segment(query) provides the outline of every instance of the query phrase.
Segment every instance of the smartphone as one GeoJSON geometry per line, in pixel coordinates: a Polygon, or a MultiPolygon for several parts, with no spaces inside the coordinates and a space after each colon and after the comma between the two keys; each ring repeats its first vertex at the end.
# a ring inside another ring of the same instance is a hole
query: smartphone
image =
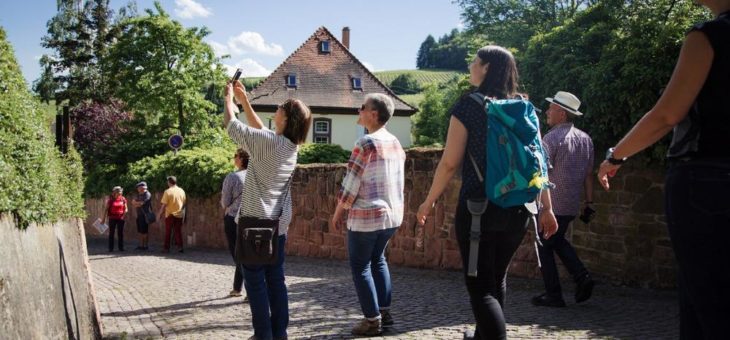
{"type": "Polygon", "coordinates": [[[238,81],[242,74],[242,69],[238,67],[234,74],[232,78],[231,77],[231,82],[233,82],[238,81]]]}

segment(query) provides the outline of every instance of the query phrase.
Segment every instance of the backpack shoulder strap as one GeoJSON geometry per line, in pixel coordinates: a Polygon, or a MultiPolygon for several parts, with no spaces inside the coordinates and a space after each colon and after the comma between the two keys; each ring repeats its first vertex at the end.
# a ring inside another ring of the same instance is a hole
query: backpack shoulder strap
{"type": "Polygon", "coordinates": [[[483,106],[487,100],[486,96],[478,92],[473,92],[468,96],[471,98],[481,105],[483,106]]]}

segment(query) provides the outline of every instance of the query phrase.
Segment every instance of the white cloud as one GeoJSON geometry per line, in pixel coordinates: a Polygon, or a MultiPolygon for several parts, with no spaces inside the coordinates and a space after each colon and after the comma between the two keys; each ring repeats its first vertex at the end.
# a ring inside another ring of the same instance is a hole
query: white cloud
{"type": "Polygon", "coordinates": [[[230,54],[230,52],[228,46],[214,41],[209,41],[208,44],[213,48],[214,52],[217,56],[221,56],[225,55],[230,54]]]}
{"type": "Polygon", "coordinates": [[[198,17],[207,17],[212,15],[212,11],[199,3],[193,0],[175,0],[176,6],[174,10],[177,16],[184,19],[190,19],[198,17]]]}
{"type": "Polygon", "coordinates": [[[464,24],[463,20],[459,20],[456,26],[456,27],[459,31],[463,31],[465,28],[465,22],[464,24]]]}
{"type": "Polygon", "coordinates": [[[361,62],[369,71],[374,72],[375,70],[374,66],[370,63],[365,61],[361,61],[361,62]]]}
{"type": "Polygon", "coordinates": [[[281,45],[270,43],[266,43],[262,35],[256,32],[251,32],[245,31],[236,36],[229,38],[227,45],[231,54],[240,55],[253,53],[258,54],[274,56],[278,56],[283,54],[283,49],[281,45]]]}
{"type": "Polygon", "coordinates": [[[245,59],[241,60],[232,66],[227,64],[223,64],[226,69],[226,74],[231,77],[235,72],[236,68],[240,68],[244,71],[242,77],[262,77],[267,76],[272,72],[256,61],[250,58],[245,59]]]}

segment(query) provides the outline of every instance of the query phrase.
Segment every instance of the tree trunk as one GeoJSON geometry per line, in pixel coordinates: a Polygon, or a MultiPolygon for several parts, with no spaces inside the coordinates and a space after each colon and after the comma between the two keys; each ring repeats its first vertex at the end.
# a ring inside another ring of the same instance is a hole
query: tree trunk
{"type": "Polygon", "coordinates": [[[183,110],[183,104],[182,100],[178,100],[178,112],[179,128],[181,136],[185,137],[186,134],[185,123],[184,115],[183,110]]]}

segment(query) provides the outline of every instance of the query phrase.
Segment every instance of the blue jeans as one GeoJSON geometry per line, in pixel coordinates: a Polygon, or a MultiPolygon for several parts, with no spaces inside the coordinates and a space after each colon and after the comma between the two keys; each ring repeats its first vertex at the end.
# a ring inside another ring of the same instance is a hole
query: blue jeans
{"type": "Polygon", "coordinates": [[[285,258],[285,250],[286,235],[281,235],[279,238],[278,261],[275,265],[251,266],[243,266],[244,284],[249,301],[254,331],[254,335],[259,339],[268,340],[275,338],[283,338],[287,336],[286,330],[289,320],[288,297],[283,265],[285,258]]]}
{"type": "Polygon", "coordinates": [[[348,230],[348,251],[353,280],[363,314],[368,318],[379,317],[381,309],[388,309],[391,304],[391,295],[392,291],[390,275],[384,252],[389,240],[398,228],[390,228],[371,232],[357,232],[348,230]]]}
{"type": "Polygon", "coordinates": [[[580,260],[576,252],[565,236],[572,220],[574,220],[575,216],[558,215],[556,217],[558,224],[558,231],[546,241],[540,233],[540,239],[542,246],[538,247],[538,253],[541,264],[541,270],[547,295],[553,297],[562,299],[562,292],[559,278],[559,274],[554,255],[557,254],[573,278],[573,280],[577,282],[588,273],[584,265],[580,260]]]}
{"type": "Polygon", "coordinates": [[[671,168],[667,175],[665,189],[665,204],[668,228],[678,265],[678,281],[680,316],[680,339],[718,339],[727,337],[727,325],[730,318],[730,271],[727,264],[730,259],[730,194],[730,164],[719,162],[714,163],[694,161],[671,168]]]}

